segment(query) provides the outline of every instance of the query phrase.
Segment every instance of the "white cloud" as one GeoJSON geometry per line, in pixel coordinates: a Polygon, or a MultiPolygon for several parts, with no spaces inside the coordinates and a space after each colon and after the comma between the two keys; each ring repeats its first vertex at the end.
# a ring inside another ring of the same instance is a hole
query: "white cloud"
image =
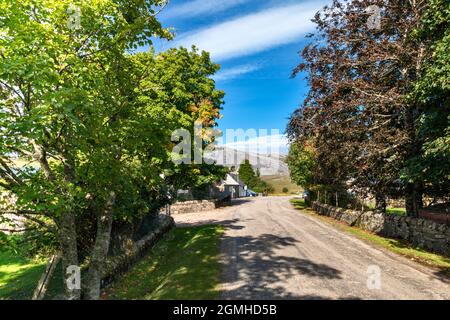
{"type": "Polygon", "coordinates": [[[247,74],[255,71],[261,68],[259,67],[261,66],[254,64],[246,64],[230,68],[221,70],[217,74],[213,76],[214,80],[219,81],[221,81],[233,79],[241,75],[247,74]]]}
{"type": "Polygon", "coordinates": [[[329,1],[316,1],[276,8],[268,9],[205,28],[180,35],[175,41],[175,46],[181,46],[188,47],[195,45],[203,50],[210,51],[214,60],[223,60],[252,54],[266,50],[277,46],[294,42],[307,33],[313,30],[314,26],[311,20],[315,13],[329,1]]]}
{"type": "Polygon", "coordinates": [[[167,10],[163,11],[163,18],[167,19],[178,18],[183,18],[199,16],[206,13],[210,14],[224,11],[228,9],[250,1],[252,0],[194,0],[179,5],[173,6],[168,6],[167,10]]]}

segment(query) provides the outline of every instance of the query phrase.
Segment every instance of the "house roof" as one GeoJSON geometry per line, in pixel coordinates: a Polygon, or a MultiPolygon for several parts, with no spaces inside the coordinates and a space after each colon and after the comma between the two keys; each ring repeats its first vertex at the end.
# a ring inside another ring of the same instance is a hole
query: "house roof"
{"type": "Polygon", "coordinates": [[[227,173],[226,178],[224,182],[224,185],[239,186],[245,186],[245,184],[239,179],[237,175],[232,174],[228,174],[227,173]]]}

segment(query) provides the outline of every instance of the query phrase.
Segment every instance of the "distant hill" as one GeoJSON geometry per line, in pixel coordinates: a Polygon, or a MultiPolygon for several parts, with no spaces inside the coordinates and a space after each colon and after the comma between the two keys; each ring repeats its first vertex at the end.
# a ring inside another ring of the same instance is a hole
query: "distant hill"
{"type": "Polygon", "coordinates": [[[283,188],[287,188],[288,190],[289,191],[285,194],[299,194],[299,193],[304,190],[291,181],[290,176],[286,175],[274,175],[270,176],[263,176],[262,179],[263,180],[271,185],[274,189],[273,194],[283,194],[283,188]]]}
{"type": "Polygon", "coordinates": [[[288,167],[285,161],[287,156],[279,154],[260,154],[242,151],[225,147],[216,147],[216,150],[209,154],[207,158],[215,160],[218,165],[223,165],[230,168],[233,167],[238,168],[243,161],[248,159],[256,171],[259,168],[261,176],[289,176],[289,172],[288,167]]]}

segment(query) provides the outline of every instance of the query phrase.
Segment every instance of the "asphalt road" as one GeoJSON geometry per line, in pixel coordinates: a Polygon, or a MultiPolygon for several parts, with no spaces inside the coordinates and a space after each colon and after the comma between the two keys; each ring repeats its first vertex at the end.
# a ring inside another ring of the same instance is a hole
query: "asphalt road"
{"type": "Polygon", "coordinates": [[[221,290],[223,299],[450,299],[450,285],[447,279],[442,278],[437,270],[426,267],[383,249],[378,248],[298,210],[293,209],[288,197],[267,197],[242,201],[229,208],[209,212],[177,216],[176,220],[178,224],[219,223],[227,226],[221,245],[223,268],[222,286],[221,290]]]}

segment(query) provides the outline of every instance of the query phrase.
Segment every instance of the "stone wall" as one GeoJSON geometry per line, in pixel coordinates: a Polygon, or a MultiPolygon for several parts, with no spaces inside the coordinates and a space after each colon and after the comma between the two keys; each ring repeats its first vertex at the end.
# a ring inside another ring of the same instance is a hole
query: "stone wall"
{"type": "Polygon", "coordinates": [[[426,209],[423,209],[419,210],[419,217],[429,220],[435,221],[437,223],[445,224],[449,226],[450,226],[450,214],[449,209],[445,210],[448,212],[444,213],[440,212],[436,212],[432,210],[426,209]]]}
{"type": "Polygon", "coordinates": [[[158,220],[157,227],[152,231],[142,238],[134,243],[128,250],[119,255],[108,257],[105,270],[102,279],[102,287],[105,287],[114,281],[119,276],[129,270],[132,265],[136,262],[152,248],[160,238],[174,227],[176,226],[173,218],[165,215],[159,215],[158,220]]]}
{"type": "Polygon", "coordinates": [[[171,214],[180,214],[197,212],[208,211],[216,209],[218,206],[218,201],[214,200],[193,200],[195,201],[190,201],[178,202],[172,205],[171,204],[170,210],[171,214]]]}
{"type": "MultiPolygon", "coordinates": [[[[108,256],[105,267],[102,274],[101,287],[103,289],[109,286],[114,281],[118,279],[134,266],[141,258],[145,256],[160,239],[173,228],[175,227],[175,223],[172,217],[165,215],[158,215],[155,222],[157,226],[154,229],[137,241],[134,241],[127,250],[119,254],[112,256],[108,256]]],[[[52,291],[48,291],[45,297],[46,300],[64,300],[65,298],[63,292],[53,293],[52,291]]],[[[81,271],[82,275],[87,273],[87,266],[83,266],[81,271]]]]}
{"type": "Polygon", "coordinates": [[[321,215],[327,216],[344,222],[352,226],[356,226],[368,231],[387,237],[401,239],[405,240],[415,246],[450,257],[450,227],[444,224],[440,224],[432,221],[419,218],[391,215],[387,215],[371,211],[363,212],[338,208],[317,202],[313,202],[312,208],[321,215]]]}

